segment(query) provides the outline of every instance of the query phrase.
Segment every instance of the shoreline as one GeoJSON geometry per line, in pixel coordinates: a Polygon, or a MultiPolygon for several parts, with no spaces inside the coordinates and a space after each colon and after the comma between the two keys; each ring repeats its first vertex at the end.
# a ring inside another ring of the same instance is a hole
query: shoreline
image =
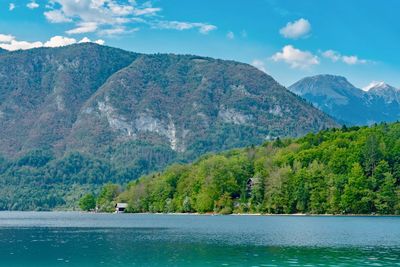
{"type": "Polygon", "coordinates": [[[127,213],[91,212],[68,210],[41,211],[11,211],[3,210],[5,211],[0,211],[0,215],[2,213],[67,213],[90,214],[96,214],[103,215],[107,214],[114,215],[123,215],[121,216],[130,215],[158,215],[181,216],[247,216],[251,217],[255,216],[266,217],[400,217],[400,215],[392,214],[393,215],[381,214],[306,214],[302,213],[288,214],[279,214],[257,213],[237,213],[229,214],[207,213],[152,213],[148,212],[138,213],[127,213]]]}

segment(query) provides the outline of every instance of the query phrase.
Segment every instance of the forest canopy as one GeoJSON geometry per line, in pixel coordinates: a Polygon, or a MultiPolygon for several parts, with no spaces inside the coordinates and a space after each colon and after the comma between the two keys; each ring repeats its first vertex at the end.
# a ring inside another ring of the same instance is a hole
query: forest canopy
{"type": "Polygon", "coordinates": [[[325,130],[315,134],[309,134],[299,139],[278,139],[267,142],[261,146],[234,150],[214,155],[207,155],[192,164],[170,166],[164,172],[152,174],[130,183],[125,191],[118,196],[118,200],[129,203],[128,212],[213,212],[226,214],[233,213],[260,213],[283,214],[305,213],[316,214],[400,214],[400,123],[389,124],[385,123],[371,127],[359,127],[325,130]]]}

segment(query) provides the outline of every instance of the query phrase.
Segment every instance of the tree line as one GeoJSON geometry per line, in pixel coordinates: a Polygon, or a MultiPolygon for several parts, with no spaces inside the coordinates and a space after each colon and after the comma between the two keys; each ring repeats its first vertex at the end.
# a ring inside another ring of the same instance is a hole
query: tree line
{"type": "Polygon", "coordinates": [[[205,213],[210,212],[227,214],[234,213],[260,213],[283,214],[305,213],[314,214],[400,214],[400,123],[388,124],[384,123],[370,127],[356,127],[325,130],[315,134],[310,134],[298,139],[278,139],[267,142],[260,146],[231,150],[223,153],[206,155],[192,164],[174,164],[163,172],[151,174],[129,183],[126,189],[116,197],[115,201],[128,202],[128,212],[196,212],[205,213]]]}

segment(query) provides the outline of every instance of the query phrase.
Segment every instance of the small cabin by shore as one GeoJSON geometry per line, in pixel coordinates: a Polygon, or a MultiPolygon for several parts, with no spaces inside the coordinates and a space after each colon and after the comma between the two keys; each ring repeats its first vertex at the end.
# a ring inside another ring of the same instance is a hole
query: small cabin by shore
{"type": "Polygon", "coordinates": [[[117,203],[115,206],[115,213],[124,213],[126,210],[128,206],[128,204],[126,203],[117,203]]]}

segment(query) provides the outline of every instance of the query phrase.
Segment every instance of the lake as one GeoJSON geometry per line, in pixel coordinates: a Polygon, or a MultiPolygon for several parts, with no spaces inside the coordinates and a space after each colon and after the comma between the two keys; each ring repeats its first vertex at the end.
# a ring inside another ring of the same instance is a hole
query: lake
{"type": "Polygon", "coordinates": [[[0,212],[0,266],[14,267],[81,266],[89,267],[94,266],[400,266],[400,217],[359,217],[301,216],[207,216],[185,215],[109,214],[91,214],[68,212],[38,213],[33,212],[0,212]]]}

